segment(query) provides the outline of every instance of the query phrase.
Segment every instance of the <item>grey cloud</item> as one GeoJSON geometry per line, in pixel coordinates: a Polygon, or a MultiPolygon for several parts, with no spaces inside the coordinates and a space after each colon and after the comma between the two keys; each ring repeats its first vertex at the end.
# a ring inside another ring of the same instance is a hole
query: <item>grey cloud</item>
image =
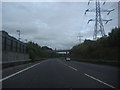
{"type": "MultiPolygon", "coordinates": [[[[11,35],[16,37],[17,38],[18,36],[16,31],[17,29],[21,30],[21,37],[23,40],[26,39],[33,41],[37,43],[42,46],[48,45],[49,46],[53,48],[63,49],[67,49],[79,43],[77,37],[79,32],[81,32],[83,39],[88,38],[92,39],[93,34],[94,30],[94,22],[92,22],[89,24],[87,24],[87,20],[88,20],[91,18],[95,18],[95,14],[93,13],[88,13],[85,17],[84,13],[87,8],[91,8],[95,6],[91,3],[92,7],[86,5],[88,4],[85,2],[41,2],[25,2],[22,3],[18,2],[4,2],[2,8],[3,8],[2,13],[2,17],[3,29],[5,29],[11,35]]],[[[112,22],[105,26],[106,33],[110,32],[110,29],[117,25],[117,19],[114,19],[112,22]]],[[[117,17],[117,10],[109,15],[109,17],[105,16],[106,19],[106,17],[108,18],[117,17]]],[[[110,7],[111,3],[109,4],[107,4],[107,8],[110,7]]]]}

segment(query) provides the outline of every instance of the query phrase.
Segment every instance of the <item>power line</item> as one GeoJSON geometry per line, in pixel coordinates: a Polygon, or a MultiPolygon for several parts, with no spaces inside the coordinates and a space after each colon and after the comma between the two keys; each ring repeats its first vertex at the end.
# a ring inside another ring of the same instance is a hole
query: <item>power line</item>
{"type": "Polygon", "coordinates": [[[117,3],[116,1],[114,4],[107,8],[107,9],[112,8],[116,9],[114,8],[117,7],[115,8],[119,7],[116,5],[117,3]]]}
{"type": "MultiPolygon", "coordinates": [[[[116,7],[114,7],[114,12],[118,13],[118,6],[116,5],[116,7]]],[[[114,19],[118,19],[118,18],[117,14],[113,13],[115,14],[112,16],[116,16],[111,18],[114,20],[114,19]]],[[[107,18],[107,15],[103,15],[104,18],[107,18]]],[[[113,4],[113,5],[108,8],[110,8],[114,6],[115,6],[115,4],[113,4]]]]}

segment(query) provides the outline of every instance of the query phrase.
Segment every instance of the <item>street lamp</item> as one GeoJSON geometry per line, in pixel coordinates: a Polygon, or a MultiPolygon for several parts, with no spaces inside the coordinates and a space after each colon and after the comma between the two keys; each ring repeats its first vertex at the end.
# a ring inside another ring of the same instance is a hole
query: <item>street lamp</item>
{"type": "Polygon", "coordinates": [[[18,38],[19,42],[21,38],[20,37],[20,30],[17,30],[19,38],[18,36],[18,38]]]}

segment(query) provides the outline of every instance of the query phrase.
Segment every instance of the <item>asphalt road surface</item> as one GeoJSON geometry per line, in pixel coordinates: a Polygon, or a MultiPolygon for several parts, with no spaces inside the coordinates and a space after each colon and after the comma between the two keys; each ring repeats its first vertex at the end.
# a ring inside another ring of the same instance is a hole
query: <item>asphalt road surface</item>
{"type": "Polygon", "coordinates": [[[0,84],[2,81],[2,88],[120,88],[119,69],[115,67],[111,67],[109,66],[92,64],[80,62],[75,61],[71,60],[72,61],[66,61],[63,59],[58,58],[56,59],[50,59],[32,64],[20,66],[16,68],[9,69],[3,70],[3,77],[4,78],[0,79],[0,84]]]}

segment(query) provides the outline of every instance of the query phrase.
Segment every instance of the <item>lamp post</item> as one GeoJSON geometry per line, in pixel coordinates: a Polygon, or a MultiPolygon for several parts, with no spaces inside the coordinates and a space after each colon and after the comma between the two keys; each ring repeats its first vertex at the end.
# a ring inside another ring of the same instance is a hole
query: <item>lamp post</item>
{"type": "Polygon", "coordinates": [[[21,38],[20,37],[20,30],[17,30],[19,38],[18,36],[18,38],[19,42],[21,38]]]}

